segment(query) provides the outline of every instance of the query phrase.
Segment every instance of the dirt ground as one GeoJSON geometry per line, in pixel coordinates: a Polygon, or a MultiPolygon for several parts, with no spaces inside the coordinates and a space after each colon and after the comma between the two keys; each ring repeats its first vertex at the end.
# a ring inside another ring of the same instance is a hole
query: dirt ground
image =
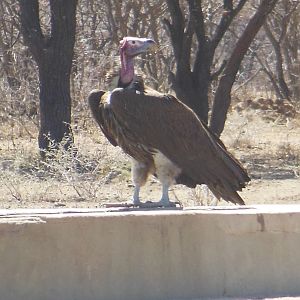
{"type": "MultiPolygon", "coordinates": [[[[75,160],[62,152],[55,162],[46,162],[40,160],[37,147],[37,128],[29,122],[21,123],[13,123],[10,127],[5,124],[1,125],[0,138],[0,209],[25,208],[82,207],[102,207],[106,203],[120,201],[127,201],[131,199],[133,188],[130,177],[130,159],[118,148],[113,147],[105,140],[93,121],[89,119],[86,129],[74,128],[76,145],[79,154],[75,160]]],[[[268,119],[266,113],[259,113],[255,111],[245,111],[240,114],[233,112],[229,115],[224,133],[221,138],[230,151],[241,161],[248,171],[252,180],[248,186],[240,193],[247,205],[258,204],[300,204],[300,122],[299,117],[291,120],[278,116],[268,119]]],[[[215,203],[215,199],[205,187],[199,187],[191,189],[178,185],[173,187],[170,193],[172,200],[178,200],[185,206],[206,205],[215,203]]],[[[141,192],[142,201],[150,200],[155,201],[159,200],[161,195],[161,188],[159,182],[154,178],[150,178],[141,192]]],[[[225,201],[220,201],[217,205],[229,205],[225,201]]]]}

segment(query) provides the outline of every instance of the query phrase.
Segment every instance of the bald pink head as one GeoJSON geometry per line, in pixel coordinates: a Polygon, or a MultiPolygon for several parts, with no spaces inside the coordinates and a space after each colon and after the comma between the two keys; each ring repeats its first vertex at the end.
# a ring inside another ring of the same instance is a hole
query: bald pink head
{"type": "Polygon", "coordinates": [[[120,42],[120,54],[121,64],[120,79],[123,84],[129,84],[133,80],[134,74],[134,67],[133,58],[138,55],[143,53],[154,47],[157,44],[153,40],[145,38],[129,37],[124,37],[120,42]]]}

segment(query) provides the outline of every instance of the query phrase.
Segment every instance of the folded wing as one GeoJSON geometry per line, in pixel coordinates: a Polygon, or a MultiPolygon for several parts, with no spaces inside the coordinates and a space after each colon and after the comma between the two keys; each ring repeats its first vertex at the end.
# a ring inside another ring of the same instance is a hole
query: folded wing
{"type": "Polygon", "coordinates": [[[174,163],[182,169],[184,173],[194,180],[198,184],[206,184],[217,197],[234,203],[245,204],[237,192],[241,190],[250,179],[245,170],[235,158],[228,152],[223,144],[198,118],[194,112],[181,102],[171,95],[162,94],[152,90],[147,90],[143,93],[134,90],[116,89],[110,94],[110,108],[119,125],[123,127],[124,131],[130,132],[131,139],[140,145],[144,145],[146,148],[159,150],[174,163]]]}

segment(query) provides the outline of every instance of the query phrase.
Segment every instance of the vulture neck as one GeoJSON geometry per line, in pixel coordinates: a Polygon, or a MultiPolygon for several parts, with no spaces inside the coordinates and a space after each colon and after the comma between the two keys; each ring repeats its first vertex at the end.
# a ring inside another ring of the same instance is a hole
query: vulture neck
{"type": "Polygon", "coordinates": [[[130,84],[132,81],[134,77],[134,66],[133,57],[128,57],[122,50],[120,51],[121,63],[120,78],[121,84],[122,86],[126,86],[130,84]]]}

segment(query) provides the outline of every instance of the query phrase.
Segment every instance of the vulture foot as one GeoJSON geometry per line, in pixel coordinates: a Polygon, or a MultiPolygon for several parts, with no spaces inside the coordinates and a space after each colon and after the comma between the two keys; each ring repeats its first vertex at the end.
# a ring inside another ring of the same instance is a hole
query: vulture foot
{"type": "Polygon", "coordinates": [[[160,202],[162,201],[156,202],[148,201],[144,203],[140,202],[140,204],[136,206],[142,208],[172,208],[177,206],[181,207],[181,203],[177,201],[178,202],[173,202],[169,201],[168,203],[160,202]]]}
{"type": "Polygon", "coordinates": [[[150,208],[148,209],[155,208],[182,208],[182,204],[181,203],[177,201],[175,202],[171,202],[171,201],[166,205],[160,202],[156,202],[149,201],[145,202],[140,202],[137,204],[132,203],[134,202],[124,202],[110,203],[106,203],[105,206],[107,208],[116,208],[120,207],[127,208],[150,208]]]}

